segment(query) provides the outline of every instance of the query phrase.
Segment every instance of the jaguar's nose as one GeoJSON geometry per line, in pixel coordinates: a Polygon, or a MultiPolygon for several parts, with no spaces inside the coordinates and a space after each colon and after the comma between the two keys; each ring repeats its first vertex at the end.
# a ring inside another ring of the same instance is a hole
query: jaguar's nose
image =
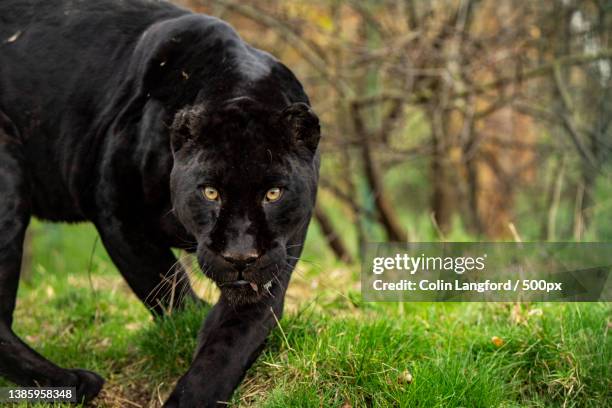
{"type": "Polygon", "coordinates": [[[223,252],[221,256],[237,270],[241,272],[258,259],[259,254],[255,252],[237,253],[227,252],[223,252]]]}

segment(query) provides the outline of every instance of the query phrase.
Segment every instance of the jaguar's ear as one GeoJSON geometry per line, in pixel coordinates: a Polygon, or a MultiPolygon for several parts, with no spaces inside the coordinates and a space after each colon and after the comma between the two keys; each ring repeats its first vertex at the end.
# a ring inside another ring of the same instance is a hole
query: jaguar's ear
{"type": "Polygon", "coordinates": [[[178,111],[175,116],[172,124],[170,128],[171,141],[172,151],[175,152],[180,150],[186,144],[195,140],[200,136],[201,131],[208,119],[207,110],[203,105],[195,105],[186,107],[178,111]]]}
{"type": "Polygon", "coordinates": [[[301,102],[290,105],[281,112],[281,119],[284,125],[288,127],[295,143],[299,145],[303,145],[309,149],[313,154],[316,150],[320,139],[320,126],[318,117],[307,104],[301,102]]]}

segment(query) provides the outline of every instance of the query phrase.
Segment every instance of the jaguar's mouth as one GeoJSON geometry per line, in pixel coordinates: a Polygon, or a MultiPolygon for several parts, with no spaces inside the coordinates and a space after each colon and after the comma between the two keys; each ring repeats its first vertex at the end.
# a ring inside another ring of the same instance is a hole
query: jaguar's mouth
{"type": "MultiPolygon", "coordinates": [[[[252,290],[258,293],[261,288],[254,282],[249,281],[245,280],[236,280],[232,281],[223,282],[218,285],[221,288],[235,288],[233,289],[244,288],[250,286],[252,290]]],[[[262,286],[268,293],[272,285],[272,279],[262,286]]]]}
{"type": "Polygon", "coordinates": [[[231,281],[219,283],[219,287],[224,288],[224,287],[237,288],[243,287],[247,285],[251,284],[251,282],[244,280],[234,280],[236,281],[231,281]]]}

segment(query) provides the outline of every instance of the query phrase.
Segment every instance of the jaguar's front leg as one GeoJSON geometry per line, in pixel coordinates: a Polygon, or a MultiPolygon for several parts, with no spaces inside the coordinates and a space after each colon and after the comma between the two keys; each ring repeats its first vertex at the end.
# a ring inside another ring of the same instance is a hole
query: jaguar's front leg
{"type": "Polygon", "coordinates": [[[144,230],[137,225],[131,225],[109,216],[96,224],[105,247],[118,269],[134,292],[153,315],[158,316],[182,308],[188,299],[198,302],[199,300],[192,290],[186,271],[177,260],[169,247],[155,240],[153,233],[144,230]]]}
{"type": "Polygon", "coordinates": [[[165,404],[164,408],[226,407],[231,395],[244,376],[247,370],[256,359],[262,350],[267,336],[281,318],[283,303],[288,281],[288,277],[274,281],[268,296],[256,304],[236,305],[231,303],[222,295],[219,301],[212,309],[205,322],[200,335],[200,342],[190,369],[178,382],[174,390],[165,404]]]}

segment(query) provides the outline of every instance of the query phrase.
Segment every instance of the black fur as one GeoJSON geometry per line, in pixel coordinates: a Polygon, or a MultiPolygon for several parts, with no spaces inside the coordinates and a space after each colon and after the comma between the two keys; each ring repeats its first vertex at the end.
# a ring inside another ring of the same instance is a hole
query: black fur
{"type": "Polygon", "coordinates": [[[195,252],[204,273],[221,287],[222,295],[204,323],[192,366],[177,384],[165,407],[204,407],[224,405],[260,351],[266,337],[280,315],[289,278],[301,251],[315,199],[318,174],[319,123],[299,82],[289,70],[270,55],[247,45],[227,23],[212,17],[195,14],[165,2],[138,0],[121,1],[3,0],[0,9],[0,374],[20,385],[77,386],[79,398],[89,400],[96,396],[104,381],[93,372],[58,367],[27,346],[11,329],[19,276],[23,238],[31,215],[54,221],[89,221],[94,223],[111,258],[137,296],[157,315],[180,305],[184,298],[195,297],[170,248],[175,247],[195,252]],[[281,199],[273,203],[265,199],[267,189],[282,187],[281,199]],[[206,199],[201,191],[212,186],[220,193],[217,200],[206,199]]]}

